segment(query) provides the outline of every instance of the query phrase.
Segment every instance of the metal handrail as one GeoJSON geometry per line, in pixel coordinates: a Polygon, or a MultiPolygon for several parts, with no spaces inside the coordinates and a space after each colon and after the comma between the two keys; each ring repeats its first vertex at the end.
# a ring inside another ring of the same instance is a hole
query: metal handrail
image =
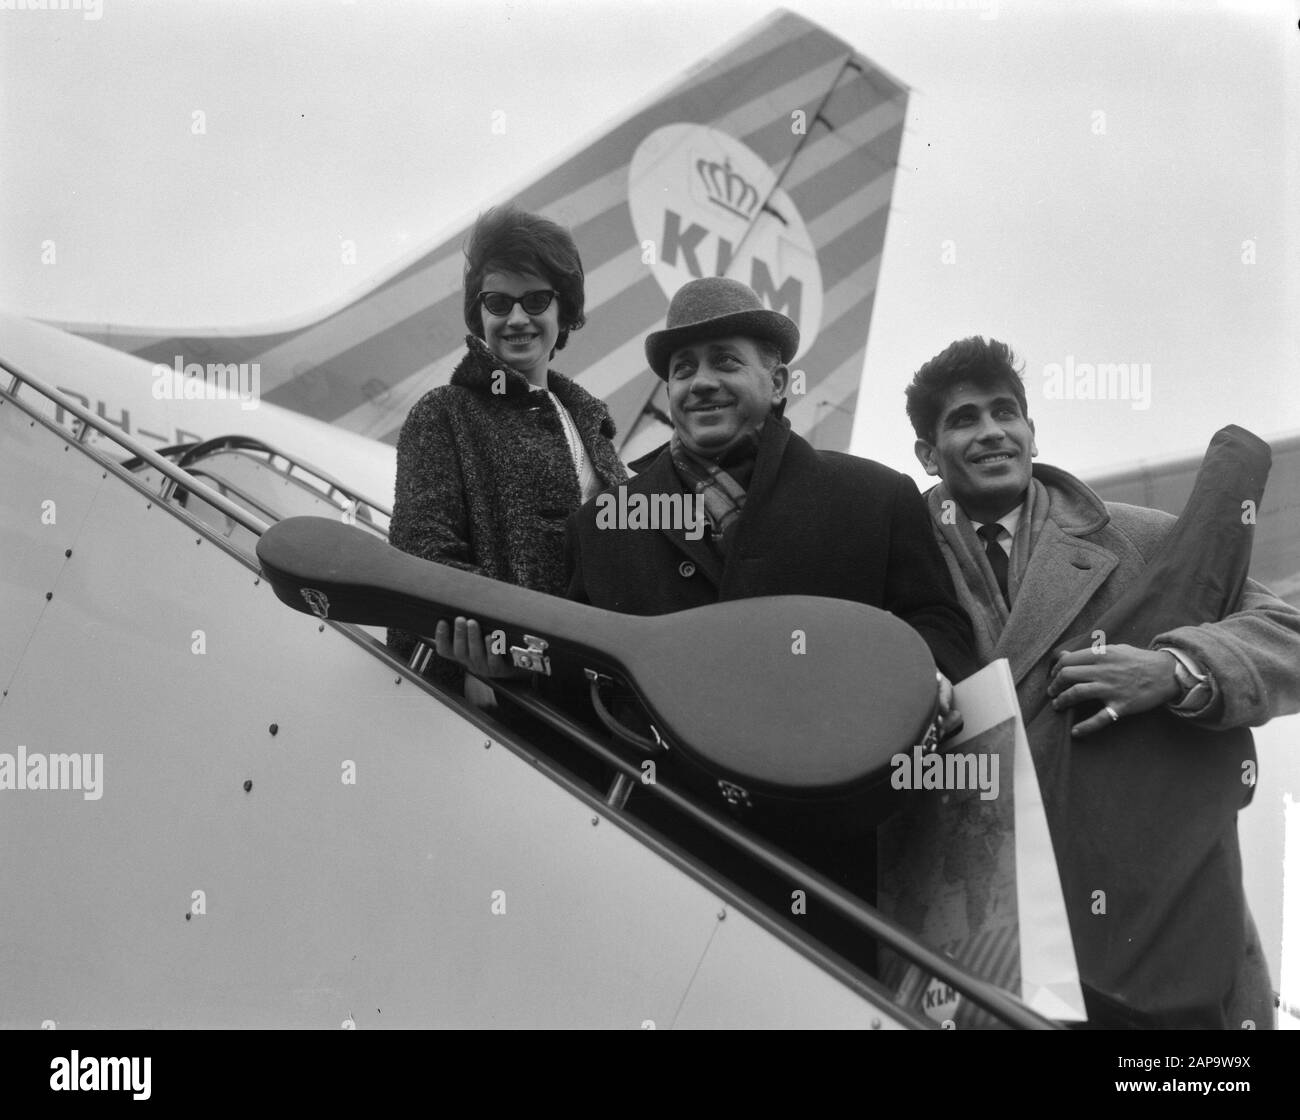
{"type": "Polygon", "coordinates": [[[802,862],[770,846],[768,842],[713,812],[708,806],[660,782],[644,783],[642,770],[592,735],[584,726],[533,694],[528,685],[506,679],[477,678],[602,760],[635,785],[666,801],[670,806],[750,855],[771,870],[797,883],[814,886],[817,894],[843,917],[913,963],[956,988],[990,1013],[1022,1029],[1056,1029],[1058,1025],[1032,1010],[1000,988],[970,974],[954,960],[930,948],[911,933],[802,862]]]}
{"type": "Polygon", "coordinates": [[[336,494],[345,499],[354,513],[360,507],[367,507],[391,519],[392,511],[349,487],[324,471],[257,438],[240,435],[226,435],[199,442],[185,449],[178,459],[178,466],[186,467],[205,456],[226,450],[254,452],[267,455],[267,466],[284,477],[318,493],[324,489],[325,497],[332,499],[336,494]],[[278,457],[290,465],[288,470],[280,470],[272,461],[278,457]],[[325,486],[313,485],[313,480],[325,486]]]}
{"type": "MultiPolygon", "coordinates": [[[[372,512],[382,513],[391,521],[391,512],[366,498],[357,496],[345,486],[333,483],[325,473],[259,440],[232,434],[205,441],[195,441],[156,448],[155,453],[174,462],[197,477],[210,478],[219,483],[223,493],[231,493],[271,521],[278,520],[280,516],[274,509],[212,471],[197,469],[207,456],[229,449],[241,453],[246,450],[267,454],[267,459],[249,457],[251,461],[267,468],[286,482],[291,482],[313,497],[330,504],[343,512],[347,521],[372,530],[386,539],[388,531],[371,517],[372,512]],[[312,473],[331,487],[328,493],[307,478],[295,476],[291,473],[295,465],[303,471],[312,473]],[[281,470],[273,461],[276,456],[290,462],[290,471],[281,470]],[[340,506],[332,500],[336,493],[347,500],[347,506],[340,506]]],[[[130,457],[117,464],[124,470],[135,474],[146,462],[138,457],[130,457]]],[[[169,480],[161,494],[165,499],[178,491],[176,483],[169,480]]]]}
{"type": "Polygon", "coordinates": [[[194,493],[242,526],[260,537],[270,527],[268,523],[250,514],[228,499],[122,431],[109,421],[94,414],[39,378],[20,370],[7,360],[0,359],[0,368],[13,377],[8,394],[16,399],[20,385],[26,385],[81,421],[82,429],[75,441],[94,457],[104,461],[104,457],[84,445],[85,433],[92,429],[130,452],[133,457],[149,464],[169,479],[194,493]]]}
{"type": "MultiPolygon", "coordinates": [[[[1055,1029],[1058,1025],[1033,1011],[1010,994],[969,973],[955,961],[940,954],[842,888],[757,836],[742,830],[707,807],[659,782],[645,788],[681,813],[758,861],[766,870],[813,885],[818,895],[852,924],[943,980],[995,1015],[1016,1026],[1028,1029],[1055,1029]]],[[[205,501],[259,538],[270,525],[237,505],[205,483],[58,391],[41,379],[20,370],[8,361],[0,358],[0,369],[12,376],[7,395],[23,408],[17,399],[20,386],[26,385],[83,422],[77,442],[89,456],[118,471],[122,467],[82,442],[91,428],[163,474],[167,479],[205,501]]],[[[510,696],[511,700],[639,785],[642,772],[593,736],[581,725],[531,695],[527,689],[498,680],[484,682],[510,696]]],[[[441,692],[419,674],[407,670],[426,691],[441,697],[441,692]]],[[[820,945],[817,939],[800,930],[786,931],[797,941],[820,945]]],[[[910,1010],[898,1004],[888,992],[881,993],[894,1011],[911,1017],[910,1010]]],[[[605,812],[621,818],[629,815],[617,806],[602,802],[605,812]]],[[[358,628],[330,621],[329,625],[350,632],[358,628]]],[[[363,644],[373,648],[375,641],[366,634],[363,644]]],[[[396,664],[401,664],[381,647],[379,651],[396,664]]],[[[42,417],[37,417],[54,431],[59,429],[42,417]]]]}
{"type": "MultiPolygon", "coordinates": [[[[154,449],[155,453],[164,458],[177,458],[194,445],[194,441],[168,445],[154,449]]],[[[119,465],[125,470],[134,472],[144,465],[144,460],[134,457],[130,457],[121,461],[119,465]]]]}
{"type": "MultiPolygon", "coordinates": [[[[190,472],[193,478],[211,480],[211,484],[223,495],[233,495],[248,508],[273,520],[277,519],[276,512],[229,481],[205,470],[195,470],[190,472]]],[[[183,507],[185,499],[192,491],[183,485],[173,484],[171,488],[171,494],[183,507]]]]}

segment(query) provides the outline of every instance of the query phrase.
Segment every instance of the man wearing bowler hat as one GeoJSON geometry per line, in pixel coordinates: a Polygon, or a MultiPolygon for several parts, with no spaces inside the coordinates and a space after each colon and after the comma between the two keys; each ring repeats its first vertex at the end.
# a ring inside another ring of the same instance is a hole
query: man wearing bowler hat
{"type": "Polygon", "coordinates": [[[722,277],[687,282],[671,300],[665,329],[649,334],[644,347],[650,368],[665,381],[674,432],[670,443],[631,465],[638,475],[627,485],[628,496],[681,493],[700,496],[707,525],[702,535],[672,526],[650,529],[610,527],[600,516],[599,502],[585,504],[569,521],[570,597],[599,607],[640,615],[662,614],[727,600],[770,595],[815,595],[851,600],[891,611],[913,626],[928,644],[940,671],[957,680],[976,669],[972,632],[935,543],[918,490],[908,477],[866,459],[815,449],[792,431],[783,415],[790,362],[798,348],[799,330],[791,318],[766,308],[746,284],[722,277]]]}
{"type": "MultiPolygon", "coordinates": [[[[665,329],[649,334],[644,345],[649,366],[665,381],[674,434],[667,445],[631,465],[638,473],[627,485],[629,501],[639,495],[699,495],[707,524],[702,534],[670,525],[645,528],[610,526],[595,499],[571,516],[568,523],[569,597],[606,609],[641,615],[657,615],[734,599],[782,595],[824,596],[854,601],[891,611],[920,632],[943,675],[941,709],[946,731],[957,725],[949,680],[960,680],[978,668],[969,618],[961,608],[930,528],[920,494],[911,479],[879,464],[843,453],[816,450],[793,431],[783,415],[790,362],[798,348],[799,329],[789,317],[768,309],[743,282],[708,277],[687,283],[671,300],[665,329]]],[[[762,824],[760,831],[864,898],[875,900],[875,834],[844,835],[840,822],[808,815],[780,824],[762,824]]],[[[720,689],[719,702],[726,703],[724,680],[703,677],[701,687],[720,689]]]]}
{"type": "MultiPolygon", "coordinates": [[[[663,614],[728,600],[773,595],[810,595],[845,599],[892,611],[919,632],[947,680],[960,680],[978,668],[972,629],[931,532],[924,503],[910,478],[872,461],[842,453],[817,450],[793,432],[783,415],[790,362],[800,343],[797,325],[787,316],[766,308],[748,285],[725,277],[690,281],[671,299],[665,329],[648,334],[644,347],[650,368],[666,382],[673,431],[672,441],[635,462],[622,507],[662,494],[698,499],[708,523],[702,533],[688,525],[610,525],[608,493],[588,502],[567,521],[568,597],[602,608],[638,615],[663,614]]],[[[507,661],[488,654],[478,627],[462,619],[437,627],[437,652],[487,676],[511,675],[507,661]]],[[[946,685],[942,705],[946,709],[952,693],[946,685]]]]}

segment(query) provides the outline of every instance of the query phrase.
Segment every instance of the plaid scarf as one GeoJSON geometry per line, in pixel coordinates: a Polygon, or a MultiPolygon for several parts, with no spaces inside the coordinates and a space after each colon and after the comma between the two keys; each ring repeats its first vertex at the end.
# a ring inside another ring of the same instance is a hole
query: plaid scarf
{"type": "Polygon", "coordinates": [[[709,524],[714,547],[725,557],[729,540],[728,533],[739,519],[746,500],[746,488],[752,476],[758,447],[758,432],[751,432],[716,462],[705,459],[688,450],[674,431],[670,446],[671,460],[686,491],[702,496],[705,514],[709,524]]]}

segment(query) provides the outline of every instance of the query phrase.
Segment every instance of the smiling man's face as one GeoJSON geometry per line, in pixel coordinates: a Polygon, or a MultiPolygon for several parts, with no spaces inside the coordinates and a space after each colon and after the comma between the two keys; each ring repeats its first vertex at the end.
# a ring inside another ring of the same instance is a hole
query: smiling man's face
{"type": "Polygon", "coordinates": [[[1021,502],[1031,477],[1032,457],[1037,454],[1033,421],[1026,418],[1011,391],[1001,388],[982,389],[965,383],[953,387],[937,422],[933,443],[917,439],[914,450],[928,474],[944,479],[952,496],[971,519],[982,524],[999,519],[1021,502]]]}
{"type": "Polygon", "coordinates": [[[783,396],[788,378],[787,366],[779,363],[769,370],[755,341],[742,335],[705,340],[676,350],[669,360],[666,380],[670,412],[675,430],[685,447],[704,458],[716,459],[761,425],[783,396]]]}

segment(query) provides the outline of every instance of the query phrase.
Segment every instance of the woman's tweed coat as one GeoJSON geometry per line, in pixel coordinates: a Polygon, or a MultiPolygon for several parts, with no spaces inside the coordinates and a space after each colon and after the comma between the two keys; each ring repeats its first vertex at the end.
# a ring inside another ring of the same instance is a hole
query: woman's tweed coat
{"type": "MultiPolygon", "coordinates": [[[[564,520],[582,504],[579,483],[557,408],[547,393],[533,392],[525,376],[502,362],[479,338],[467,335],[468,351],[451,376],[449,384],[429,391],[411,408],[400,434],[397,453],[396,492],[389,539],[392,545],[414,555],[546,593],[564,595],[567,582],[564,558],[564,520]]],[[[601,488],[624,482],[628,476],[611,441],[616,430],[604,404],[570,379],[549,370],[548,387],[564,405],[576,425],[601,488]]],[[[387,645],[401,656],[408,657],[415,643],[414,634],[390,629],[387,645]]],[[[452,681],[462,676],[458,667],[434,658],[433,672],[441,680],[452,681]]]]}

